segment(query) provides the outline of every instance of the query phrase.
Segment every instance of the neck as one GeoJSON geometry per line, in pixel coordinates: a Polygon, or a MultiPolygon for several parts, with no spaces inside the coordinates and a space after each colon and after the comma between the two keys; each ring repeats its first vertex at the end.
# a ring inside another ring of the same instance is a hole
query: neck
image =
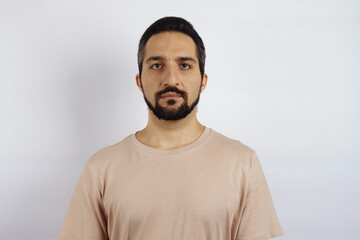
{"type": "Polygon", "coordinates": [[[178,148],[189,144],[195,141],[202,133],[204,129],[204,125],[200,124],[196,117],[196,107],[188,116],[183,119],[173,121],[159,120],[149,109],[149,114],[148,123],[146,127],[142,130],[136,133],[136,136],[139,141],[148,146],[158,149],[162,149],[166,150],[178,148]]]}

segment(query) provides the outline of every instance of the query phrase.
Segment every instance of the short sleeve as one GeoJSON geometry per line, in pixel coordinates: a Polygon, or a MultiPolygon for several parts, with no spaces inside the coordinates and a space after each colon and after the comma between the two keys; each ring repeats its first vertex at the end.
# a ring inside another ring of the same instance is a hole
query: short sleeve
{"type": "Polygon", "coordinates": [[[75,239],[82,240],[103,240],[108,239],[107,232],[106,216],[102,202],[101,193],[97,184],[93,177],[91,171],[86,164],[81,175],[71,199],[58,240],[71,240],[75,239]]]}
{"type": "Polygon", "coordinates": [[[245,205],[240,222],[239,230],[236,240],[266,240],[278,236],[283,235],[283,232],[278,220],[271,196],[263,171],[259,161],[255,152],[252,152],[247,191],[246,192],[246,200],[245,205]]]}

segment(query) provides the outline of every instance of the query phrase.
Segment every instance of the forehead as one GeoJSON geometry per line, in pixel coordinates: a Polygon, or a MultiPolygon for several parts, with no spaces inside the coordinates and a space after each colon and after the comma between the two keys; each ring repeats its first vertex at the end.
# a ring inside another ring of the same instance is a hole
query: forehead
{"type": "Polygon", "coordinates": [[[152,36],[148,41],[145,47],[145,57],[156,56],[163,56],[167,57],[172,56],[187,56],[192,57],[196,60],[196,45],[193,39],[189,36],[183,33],[179,32],[162,32],[164,33],[159,33],[152,36]]]}

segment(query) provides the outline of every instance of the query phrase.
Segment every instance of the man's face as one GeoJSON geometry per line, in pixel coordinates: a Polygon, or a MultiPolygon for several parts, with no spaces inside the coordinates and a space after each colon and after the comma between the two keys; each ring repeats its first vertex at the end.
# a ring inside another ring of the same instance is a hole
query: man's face
{"type": "Polygon", "coordinates": [[[145,47],[145,55],[144,57],[141,78],[137,74],[137,84],[144,94],[144,98],[149,108],[159,119],[170,120],[178,120],[186,117],[198,103],[201,91],[206,87],[207,76],[205,73],[203,80],[200,71],[196,51],[196,46],[192,38],[185,34],[177,32],[164,32],[152,36],[148,41],[145,47]]]}

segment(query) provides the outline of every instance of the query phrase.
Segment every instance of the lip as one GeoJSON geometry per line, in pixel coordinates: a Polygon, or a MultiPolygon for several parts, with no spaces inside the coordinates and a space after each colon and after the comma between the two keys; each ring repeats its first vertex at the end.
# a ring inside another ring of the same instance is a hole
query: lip
{"type": "Polygon", "coordinates": [[[177,93],[172,92],[168,92],[168,93],[163,94],[162,93],[161,98],[167,100],[172,100],[176,99],[181,98],[181,95],[177,93]]]}

